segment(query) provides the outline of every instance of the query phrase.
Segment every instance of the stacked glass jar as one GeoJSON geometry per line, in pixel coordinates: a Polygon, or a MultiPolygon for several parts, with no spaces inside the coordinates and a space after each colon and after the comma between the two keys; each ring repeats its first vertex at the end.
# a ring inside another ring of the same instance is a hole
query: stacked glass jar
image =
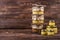
{"type": "Polygon", "coordinates": [[[41,29],[43,28],[44,20],[44,7],[45,6],[41,5],[34,4],[32,8],[32,32],[36,33],[40,33],[41,29]]]}

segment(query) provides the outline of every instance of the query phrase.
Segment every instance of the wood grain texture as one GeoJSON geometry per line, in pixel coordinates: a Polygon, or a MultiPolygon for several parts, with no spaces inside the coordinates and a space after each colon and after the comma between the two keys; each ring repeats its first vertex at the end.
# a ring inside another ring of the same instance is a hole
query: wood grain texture
{"type": "Polygon", "coordinates": [[[32,4],[35,3],[39,3],[43,4],[47,2],[45,9],[45,20],[47,21],[53,19],[58,19],[56,20],[58,24],[59,22],[60,24],[59,19],[60,21],[60,8],[59,10],[60,6],[59,7],[60,4],[57,4],[58,1],[54,0],[53,1],[51,0],[52,1],[44,0],[0,0],[0,28],[31,28],[31,24],[32,16],[32,11],[31,7],[32,9],[32,4]],[[53,4],[50,4],[51,3],[53,4]],[[49,19],[48,20],[48,18],[49,18],[49,19]]]}

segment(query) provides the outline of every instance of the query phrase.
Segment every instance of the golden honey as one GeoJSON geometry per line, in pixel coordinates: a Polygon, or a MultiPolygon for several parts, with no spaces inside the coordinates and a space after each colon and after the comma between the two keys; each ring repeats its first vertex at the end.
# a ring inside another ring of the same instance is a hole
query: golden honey
{"type": "Polygon", "coordinates": [[[54,32],[54,33],[58,33],[58,29],[57,28],[53,28],[54,32]]]}
{"type": "Polygon", "coordinates": [[[38,11],[33,11],[32,14],[38,14],[38,11]]]}
{"type": "Polygon", "coordinates": [[[47,26],[46,30],[51,30],[53,29],[49,27],[51,26],[47,26]]]}
{"type": "Polygon", "coordinates": [[[44,11],[39,11],[39,15],[43,15],[42,14],[44,15],[44,11]]]}
{"type": "Polygon", "coordinates": [[[49,23],[50,26],[55,26],[55,21],[54,20],[50,20],[49,23]]]}
{"type": "Polygon", "coordinates": [[[49,25],[53,25],[54,27],[55,23],[51,22],[50,24],[49,22],[49,25]]]}
{"type": "Polygon", "coordinates": [[[41,35],[46,35],[46,33],[47,35],[46,30],[42,29],[41,31],[41,35]]]}
{"type": "Polygon", "coordinates": [[[41,24],[42,23],[43,25],[44,21],[45,20],[40,20],[39,23],[41,24]]]}
{"type": "Polygon", "coordinates": [[[48,30],[47,33],[48,36],[54,35],[55,34],[53,30],[48,30]]]}
{"type": "Polygon", "coordinates": [[[38,24],[38,21],[36,20],[32,20],[32,24],[38,24]]]}
{"type": "Polygon", "coordinates": [[[33,7],[32,10],[32,14],[38,14],[39,12],[39,8],[37,7],[33,7]]]}

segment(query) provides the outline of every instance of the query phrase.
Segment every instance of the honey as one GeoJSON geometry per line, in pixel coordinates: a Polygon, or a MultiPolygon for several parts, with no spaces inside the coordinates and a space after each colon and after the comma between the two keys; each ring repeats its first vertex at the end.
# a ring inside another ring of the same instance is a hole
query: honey
{"type": "Polygon", "coordinates": [[[46,35],[47,34],[46,30],[42,29],[41,31],[41,35],[46,35]]]}
{"type": "Polygon", "coordinates": [[[54,35],[54,31],[52,30],[48,30],[47,33],[48,36],[54,35]]]}

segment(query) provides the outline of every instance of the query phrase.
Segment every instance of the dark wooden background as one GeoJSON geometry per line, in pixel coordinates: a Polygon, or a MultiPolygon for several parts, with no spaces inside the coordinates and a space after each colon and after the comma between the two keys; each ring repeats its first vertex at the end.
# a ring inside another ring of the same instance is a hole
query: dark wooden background
{"type": "Polygon", "coordinates": [[[42,36],[40,34],[38,35],[38,34],[34,34],[34,33],[33,34],[31,29],[31,23],[32,23],[32,11],[31,8],[32,8],[32,4],[38,3],[37,4],[42,4],[42,5],[46,5],[46,7],[45,7],[45,23],[48,23],[49,20],[52,20],[52,19],[55,20],[58,28],[60,28],[60,0],[0,0],[0,28],[9,28],[9,29],[0,29],[0,40],[60,40],[60,29],[58,31],[57,35],[54,35],[54,36],[42,36]],[[20,28],[20,29],[10,29],[10,28],[20,28]],[[22,28],[25,28],[25,29],[22,29],[22,28]],[[27,29],[26,29],[27,28],[27,29]]]}
{"type": "Polygon", "coordinates": [[[31,23],[32,17],[31,19],[32,15],[31,8],[32,8],[32,4],[37,3],[39,3],[43,5],[46,5],[45,10],[45,22],[47,22],[52,19],[56,20],[56,23],[59,27],[60,21],[60,0],[49,0],[51,1],[47,0],[0,0],[0,28],[31,28],[31,23]]]}

